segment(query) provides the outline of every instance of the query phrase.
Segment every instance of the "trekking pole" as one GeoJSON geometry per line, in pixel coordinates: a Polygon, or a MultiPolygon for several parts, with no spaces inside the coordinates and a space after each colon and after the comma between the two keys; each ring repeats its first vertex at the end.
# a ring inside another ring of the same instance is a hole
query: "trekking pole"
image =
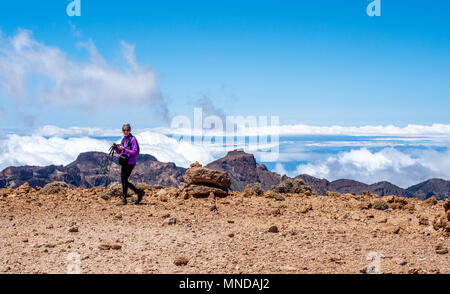
{"type": "Polygon", "coordinates": [[[112,166],[114,155],[114,150],[113,150],[109,159],[110,159],[109,164],[108,168],[107,166],[108,173],[107,178],[105,183],[105,187],[109,186],[108,185],[108,184],[110,177],[111,166],[112,166]]]}
{"type": "Polygon", "coordinates": [[[106,168],[109,162],[111,155],[112,153],[113,155],[114,149],[112,145],[109,150],[109,154],[108,155],[103,162],[101,166],[101,168],[98,174],[104,174],[106,170],[106,168]]]}
{"type": "Polygon", "coordinates": [[[103,176],[107,174],[106,184],[105,188],[108,184],[108,183],[110,175],[110,171],[114,156],[114,151],[115,151],[113,146],[111,146],[109,150],[109,154],[108,155],[103,162],[100,170],[98,174],[99,175],[103,175],[103,176]]]}

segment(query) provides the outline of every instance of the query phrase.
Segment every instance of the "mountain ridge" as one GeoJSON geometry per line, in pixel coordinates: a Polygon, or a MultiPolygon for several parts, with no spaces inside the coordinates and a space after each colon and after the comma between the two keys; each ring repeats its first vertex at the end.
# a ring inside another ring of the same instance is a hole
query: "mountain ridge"
{"type": "MultiPolygon", "coordinates": [[[[75,187],[89,188],[105,184],[106,178],[97,174],[101,164],[107,157],[107,153],[97,152],[85,152],[79,154],[76,160],[67,165],[31,166],[8,167],[0,172],[0,188],[9,187],[17,187],[26,182],[31,186],[41,186],[54,181],[63,181],[75,187]]],[[[341,179],[330,181],[305,174],[300,174],[293,179],[302,179],[306,184],[310,185],[317,194],[326,195],[327,191],[362,194],[365,190],[382,196],[393,195],[424,200],[432,196],[438,199],[444,199],[450,196],[450,181],[442,179],[430,179],[404,189],[386,181],[369,184],[349,179],[341,179]]],[[[266,190],[289,178],[267,169],[265,165],[258,163],[253,155],[240,150],[228,151],[226,156],[209,163],[205,167],[217,170],[225,171],[230,175],[231,183],[231,190],[242,191],[247,184],[258,183],[266,190]]],[[[148,154],[139,154],[138,162],[130,179],[131,181],[175,187],[181,183],[186,169],[178,166],[171,162],[166,163],[158,161],[156,157],[148,154]]],[[[120,181],[120,166],[115,157],[111,169],[111,181],[120,181]]]]}

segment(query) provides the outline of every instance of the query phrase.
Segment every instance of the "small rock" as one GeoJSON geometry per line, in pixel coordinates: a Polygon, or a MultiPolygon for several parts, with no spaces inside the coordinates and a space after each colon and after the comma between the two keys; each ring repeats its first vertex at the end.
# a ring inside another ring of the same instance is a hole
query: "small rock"
{"type": "Polygon", "coordinates": [[[306,213],[311,210],[312,210],[312,206],[313,205],[309,204],[308,205],[302,208],[301,208],[300,212],[302,213],[306,213]]]}
{"type": "Polygon", "coordinates": [[[231,238],[234,237],[234,233],[229,233],[228,236],[229,237],[231,238]]]}
{"type": "Polygon", "coordinates": [[[394,228],[392,232],[394,233],[392,234],[399,234],[401,230],[402,229],[398,226],[394,228]]]}
{"type": "Polygon", "coordinates": [[[177,266],[184,266],[188,264],[189,260],[185,257],[177,257],[176,259],[175,257],[174,264],[177,266]]]}
{"type": "Polygon", "coordinates": [[[69,230],[69,232],[74,233],[75,232],[79,232],[79,231],[78,227],[71,227],[69,230]]]}
{"type": "Polygon", "coordinates": [[[111,249],[111,245],[104,243],[102,245],[101,243],[98,247],[98,249],[103,250],[109,250],[111,249]]]}
{"type": "Polygon", "coordinates": [[[427,226],[429,225],[429,221],[428,218],[422,216],[422,217],[419,218],[419,224],[422,225],[427,226]]]}
{"type": "Polygon", "coordinates": [[[378,219],[378,223],[387,223],[387,218],[383,218],[379,220],[378,219]]]}
{"type": "Polygon", "coordinates": [[[408,262],[404,259],[402,259],[398,261],[398,264],[402,266],[406,265],[407,263],[408,262]]]}
{"type": "Polygon", "coordinates": [[[273,197],[275,198],[274,199],[278,201],[285,201],[285,198],[283,196],[277,195],[273,197]]]}
{"type": "Polygon", "coordinates": [[[278,227],[276,226],[271,226],[268,231],[269,232],[274,233],[278,233],[279,231],[278,227]]]}
{"type": "Polygon", "coordinates": [[[164,220],[163,225],[175,225],[177,223],[177,219],[175,218],[168,218],[164,220]]]}
{"type": "Polygon", "coordinates": [[[123,247],[119,244],[113,244],[112,246],[111,244],[111,249],[115,250],[119,250],[123,247]]]}
{"type": "Polygon", "coordinates": [[[441,244],[439,244],[435,246],[435,250],[437,254],[446,254],[448,253],[448,249],[441,244]]]}

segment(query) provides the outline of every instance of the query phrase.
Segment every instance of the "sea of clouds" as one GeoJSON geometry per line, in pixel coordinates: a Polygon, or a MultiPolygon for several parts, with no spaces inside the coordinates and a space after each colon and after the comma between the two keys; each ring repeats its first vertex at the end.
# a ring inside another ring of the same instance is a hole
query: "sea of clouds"
{"type": "MultiPolygon", "coordinates": [[[[441,178],[450,179],[450,165],[449,136],[443,131],[432,130],[428,133],[423,132],[431,127],[416,127],[417,133],[411,133],[409,126],[404,128],[405,133],[401,134],[403,128],[397,128],[395,138],[390,133],[383,133],[382,128],[372,137],[355,136],[356,127],[338,127],[342,130],[338,137],[318,133],[314,134],[298,132],[293,136],[279,136],[280,153],[276,162],[266,164],[278,173],[293,176],[304,173],[331,180],[345,178],[370,183],[386,180],[402,187],[407,187],[430,178],[441,178]]],[[[54,126],[45,126],[35,130],[30,134],[19,134],[11,132],[4,132],[0,144],[0,170],[10,166],[32,165],[43,166],[52,164],[59,165],[66,165],[75,160],[81,152],[95,151],[106,152],[113,141],[119,143],[121,132],[116,129],[81,127],[62,128],[54,126]]],[[[132,132],[138,139],[142,153],[149,154],[164,162],[173,162],[179,166],[187,167],[194,161],[206,164],[225,155],[228,150],[242,148],[247,151],[254,150],[255,146],[242,145],[230,146],[209,142],[181,141],[172,135],[180,130],[157,129],[137,129],[132,132]]],[[[439,125],[438,130],[447,130],[439,125]]]]}

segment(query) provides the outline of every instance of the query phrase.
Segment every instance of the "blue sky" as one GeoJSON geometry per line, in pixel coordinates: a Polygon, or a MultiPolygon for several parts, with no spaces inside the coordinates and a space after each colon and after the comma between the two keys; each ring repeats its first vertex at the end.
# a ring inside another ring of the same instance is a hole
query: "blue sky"
{"type": "MultiPolygon", "coordinates": [[[[221,111],[227,114],[242,115],[279,115],[281,124],[342,125],[353,126],[387,124],[402,126],[411,123],[418,124],[449,123],[450,96],[450,1],[382,1],[382,16],[368,17],[365,11],[369,1],[362,0],[340,1],[105,1],[82,0],[82,17],[68,17],[65,11],[68,1],[3,1],[0,10],[0,26],[5,39],[14,37],[20,28],[31,31],[33,39],[47,46],[59,48],[69,60],[82,63],[89,59],[87,51],[75,44],[90,41],[95,44],[99,54],[111,65],[120,69],[124,64],[121,51],[121,41],[134,45],[136,58],[140,65],[155,73],[158,87],[171,115],[180,114],[192,115],[193,107],[202,97],[206,97],[221,111]]],[[[122,118],[130,120],[138,127],[151,127],[165,124],[152,110],[152,104],[128,106],[128,111],[124,114],[124,104],[118,103],[75,108],[62,104],[56,105],[37,99],[33,90],[36,82],[32,77],[27,80],[28,85],[26,98],[18,99],[3,91],[0,98],[3,115],[0,125],[6,128],[22,128],[55,125],[63,127],[76,126],[113,126],[122,124],[122,118]]]]}

